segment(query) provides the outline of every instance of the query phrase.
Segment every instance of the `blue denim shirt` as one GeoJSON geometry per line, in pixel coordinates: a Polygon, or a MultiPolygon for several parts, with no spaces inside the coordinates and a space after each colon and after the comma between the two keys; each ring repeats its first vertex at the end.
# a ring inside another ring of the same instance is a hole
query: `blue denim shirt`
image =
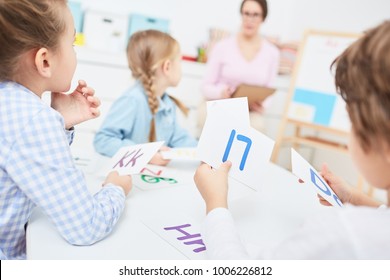
{"type": "MultiPolygon", "coordinates": [[[[94,145],[97,152],[107,156],[113,156],[121,147],[149,142],[150,123],[152,119],[152,115],[143,86],[138,81],[133,87],[129,88],[125,93],[114,102],[100,129],[95,136],[94,145]]],[[[179,126],[176,117],[176,105],[165,92],[160,100],[159,98],[159,106],[158,111],[155,116],[156,134],[156,141],[165,141],[164,145],[170,147],[195,147],[198,141],[190,135],[188,131],[179,126]]]]}

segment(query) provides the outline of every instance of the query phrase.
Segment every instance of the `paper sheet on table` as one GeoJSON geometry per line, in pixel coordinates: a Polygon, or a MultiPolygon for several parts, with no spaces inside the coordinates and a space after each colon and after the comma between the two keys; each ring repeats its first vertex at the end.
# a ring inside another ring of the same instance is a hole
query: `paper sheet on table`
{"type": "Polygon", "coordinates": [[[212,105],[208,105],[208,109],[207,118],[199,142],[197,151],[199,159],[207,163],[215,168],[219,168],[220,164],[227,160],[232,161],[232,165],[229,175],[233,178],[241,182],[254,189],[259,189],[262,174],[266,171],[275,141],[249,126],[249,113],[246,98],[238,98],[232,99],[213,101],[212,105]]]}
{"type": "Polygon", "coordinates": [[[166,151],[160,151],[161,154],[164,159],[171,160],[199,160],[197,157],[197,155],[196,148],[172,148],[166,151]]]}
{"type": "Polygon", "coordinates": [[[338,197],[331,188],[317,171],[298,153],[293,149],[291,149],[292,173],[296,175],[300,179],[304,180],[305,184],[311,185],[316,191],[319,194],[331,204],[334,206],[344,207],[342,203],[338,197]]]}
{"type": "Polygon", "coordinates": [[[162,166],[152,165],[148,165],[140,171],[140,174],[136,174],[132,176],[133,185],[138,188],[142,190],[153,190],[170,187],[180,186],[184,185],[193,184],[193,175],[189,176],[185,173],[181,172],[177,172],[177,170],[162,166]]]}
{"type": "Polygon", "coordinates": [[[106,174],[111,171],[116,170],[121,175],[127,175],[138,174],[145,167],[156,152],[157,152],[164,142],[160,141],[161,142],[155,142],[123,147],[111,158],[108,165],[104,169],[106,170],[106,174]]]}
{"type": "Polygon", "coordinates": [[[156,234],[175,248],[189,259],[206,259],[206,247],[202,239],[200,232],[201,226],[200,222],[196,222],[193,218],[175,213],[168,214],[170,215],[153,216],[153,218],[142,218],[141,221],[144,225],[150,229],[156,234]]]}

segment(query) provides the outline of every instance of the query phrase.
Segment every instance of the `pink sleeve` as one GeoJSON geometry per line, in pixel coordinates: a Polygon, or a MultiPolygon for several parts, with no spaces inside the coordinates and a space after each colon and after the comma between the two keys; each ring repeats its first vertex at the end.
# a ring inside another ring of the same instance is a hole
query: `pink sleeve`
{"type": "MultiPolygon", "coordinates": [[[[271,67],[269,73],[270,74],[268,82],[266,86],[271,87],[276,87],[276,81],[278,74],[280,58],[280,55],[279,50],[275,56],[275,58],[271,67]]],[[[273,101],[275,94],[272,95],[264,100],[262,104],[264,108],[269,108],[271,105],[273,101]]]]}
{"type": "Polygon", "coordinates": [[[222,64],[223,54],[222,48],[220,44],[216,44],[210,53],[208,59],[207,63],[206,72],[202,82],[202,93],[206,100],[211,100],[220,99],[223,91],[227,86],[219,82],[220,78],[220,73],[222,64]]]}
{"type": "Polygon", "coordinates": [[[270,87],[276,87],[276,79],[278,75],[279,65],[280,59],[280,55],[279,51],[278,51],[275,56],[275,58],[269,72],[270,75],[269,80],[267,86],[270,87]]]}

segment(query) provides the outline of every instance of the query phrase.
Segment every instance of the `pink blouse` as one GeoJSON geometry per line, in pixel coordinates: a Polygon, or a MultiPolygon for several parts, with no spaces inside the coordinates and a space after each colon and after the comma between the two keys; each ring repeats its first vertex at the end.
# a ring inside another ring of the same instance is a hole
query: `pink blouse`
{"type": "Polygon", "coordinates": [[[202,91],[205,99],[210,100],[220,99],[223,90],[228,87],[235,88],[241,84],[246,84],[273,87],[277,76],[280,56],[279,51],[274,45],[265,39],[262,40],[262,45],[257,55],[250,61],[246,60],[242,54],[239,48],[236,36],[232,36],[217,43],[212,50],[208,59],[206,74],[202,84],[202,91]]]}

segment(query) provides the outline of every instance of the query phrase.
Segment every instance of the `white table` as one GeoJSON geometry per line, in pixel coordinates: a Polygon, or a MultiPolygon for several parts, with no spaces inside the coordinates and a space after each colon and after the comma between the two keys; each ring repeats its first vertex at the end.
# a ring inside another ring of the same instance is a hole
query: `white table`
{"type": "MultiPolygon", "coordinates": [[[[155,190],[144,191],[134,188],[127,198],[124,212],[112,233],[104,239],[91,246],[74,246],[67,243],[44,214],[38,210],[33,213],[27,229],[27,259],[136,259],[140,260],[151,259],[186,259],[185,255],[172,246],[142,223],[143,218],[175,212],[186,215],[201,224],[205,216],[205,205],[193,182],[187,184],[155,190]]],[[[321,208],[316,197],[316,192],[309,187],[298,183],[296,177],[289,172],[271,163],[269,169],[262,181],[261,190],[256,192],[240,183],[230,180],[229,201],[229,207],[235,219],[239,231],[250,252],[255,250],[257,245],[272,244],[280,241],[297,228],[307,216],[321,208]]],[[[168,166],[191,179],[198,162],[185,162],[173,162],[168,166]]],[[[92,174],[86,174],[87,180],[92,192],[96,191],[101,184],[101,178],[97,178],[92,174]]]]}

